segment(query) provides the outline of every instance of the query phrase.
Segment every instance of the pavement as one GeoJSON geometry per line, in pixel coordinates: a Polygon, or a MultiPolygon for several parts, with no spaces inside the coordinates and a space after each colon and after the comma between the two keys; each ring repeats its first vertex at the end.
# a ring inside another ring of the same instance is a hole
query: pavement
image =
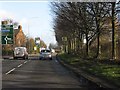
{"type": "Polygon", "coordinates": [[[5,55],[7,56],[2,56],[2,59],[8,59],[13,58],[13,56],[9,56],[5,55]]]}
{"type": "Polygon", "coordinates": [[[90,81],[96,84],[101,87],[106,88],[112,88],[113,90],[113,88],[117,90],[119,90],[120,88],[120,87],[116,86],[112,84],[107,81],[95,76],[96,75],[92,75],[84,71],[79,68],[76,68],[72,66],[67,64],[58,57],[57,56],[58,61],[65,67],[72,71],[73,72],[79,77],[81,77],[81,76],[90,81]]]}

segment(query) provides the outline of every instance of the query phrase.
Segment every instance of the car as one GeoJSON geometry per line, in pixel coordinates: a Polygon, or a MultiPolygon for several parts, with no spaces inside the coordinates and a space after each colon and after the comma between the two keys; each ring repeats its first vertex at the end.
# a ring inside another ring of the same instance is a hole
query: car
{"type": "Polygon", "coordinates": [[[14,52],[14,59],[23,58],[24,59],[28,59],[28,55],[27,48],[25,47],[15,47],[14,52]]]}
{"type": "Polygon", "coordinates": [[[42,49],[44,50],[41,50],[39,59],[42,60],[43,59],[47,59],[52,60],[52,55],[51,51],[47,49],[42,49]]]}

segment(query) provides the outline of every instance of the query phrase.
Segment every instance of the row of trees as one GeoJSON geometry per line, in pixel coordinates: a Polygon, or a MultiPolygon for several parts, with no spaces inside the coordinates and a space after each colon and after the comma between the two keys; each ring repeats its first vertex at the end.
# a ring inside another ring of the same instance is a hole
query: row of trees
{"type": "Polygon", "coordinates": [[[115,3],[116,2],[63,2],[57,3],[59,2],[54,2],[52,3],[51,4],[51,9],[54,16],[54,27],[56,39],[59,45],[63,47],[67,53],[74,54],[79,54],[79,56],[84,57],[91,58],[89,57],[95,58],[99,58],[105,56],[106,58],[110,58],[114,59],[115,57],[116,47],[115,44],[115,38],[117,38],[117,36],[115,36],[117,29],[116,24],[117,24],[116,20],[115,3]],[[107,55],[104,55],[105,54],[107,55]]]}

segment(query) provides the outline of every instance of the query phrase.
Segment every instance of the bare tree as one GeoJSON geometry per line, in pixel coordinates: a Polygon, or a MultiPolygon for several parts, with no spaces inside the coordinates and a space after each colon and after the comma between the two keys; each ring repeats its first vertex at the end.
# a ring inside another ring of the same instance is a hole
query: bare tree
{"type": "Polygon", "coordinates": [[[115,36],[115,2],[110,3],[112,4],[112,11],[111,15],[112,13],[111,17],[112,27],[112,59],[116,58],[115,57],[115,42],[114,44],[115,40],[114,42],[115,36]]]}
{"type": "Polygon", "coordinates": [[[85,51],[86,52],[85,57],[88,57],[89,55],[89,47],[97,38],[97,52],[95,56],[97,58],[99,55],[100,47],[99,49],[100,43],[100,37],[102,30],[103,32],[105,21],[110,17],[111,7],[111,3],[103,2],[65,2],[55,3],[55,2],[51,4],[52,6],[52,11],[54,14],[54,27],[56,39],[58,42],[58,43],[62,45],[63,44],[62,39],[62,37],[67,37],[68,39],[67,44],[70,48],[68,49],[73,50],[73,48],[75,53],[76,52],[76,47],[81,53],[83,49],[84,51],[84,46],[83,41],[86,40],[85,51]],[[73,47],[74,45],[74,48],[73,47]]]}

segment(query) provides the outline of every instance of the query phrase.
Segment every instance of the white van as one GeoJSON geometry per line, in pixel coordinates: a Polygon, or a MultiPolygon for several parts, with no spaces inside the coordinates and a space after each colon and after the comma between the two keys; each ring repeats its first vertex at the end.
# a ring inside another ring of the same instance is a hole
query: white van
{"type": "Polygon", "coordinates": [[[25,47],[15,47],[14,52],[14,59],[20,58],[27,59],[28,59],[28,55],[27,48],[25,47]]]}

